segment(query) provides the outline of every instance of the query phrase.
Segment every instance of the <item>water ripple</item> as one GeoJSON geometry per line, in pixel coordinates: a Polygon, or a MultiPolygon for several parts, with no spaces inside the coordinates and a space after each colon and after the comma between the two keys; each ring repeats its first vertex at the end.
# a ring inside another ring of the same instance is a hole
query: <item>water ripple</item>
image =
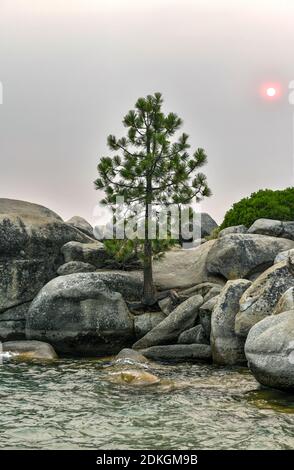
{"type": "Polygon", "coordinates": [[[11,449],[184,449],[294,449],[294,396],[280,392],[261,389],[249,372],[245,369],[218,367],[200,364],[154,365],[150,371],[161,378],[161,385],[138,388],[125,385],[111,383],[110,378],[112,367],[110,363],[94,360],[64,360],[49,364],[5,362],[0,368],[0,448],[11,449]]]}

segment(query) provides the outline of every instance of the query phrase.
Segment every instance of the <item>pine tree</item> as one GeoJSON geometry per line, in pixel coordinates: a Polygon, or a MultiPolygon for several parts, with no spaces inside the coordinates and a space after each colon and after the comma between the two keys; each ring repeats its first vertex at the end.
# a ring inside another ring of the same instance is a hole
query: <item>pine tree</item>
{"type": "Polygon", "coordinates": [[[135,105],[135,109],[129,111],[123,120],[124,126],[128,129],[127,136],[117,139],[114,135],[110,135],[107,140],[109,149],[118,153],[113,157],[102,157],[98,166],[99,177],[95,182],[96,189],[104,190],[106,196],[101,202],[105,204],[114,205],[118,196],[123,197],[126,204],[130,206],[135,203],[144,204],[145,224],[144,253],[144,288],[142,302],[146,305],[152,305],[156,300],[156,293],[153,281],[152,266],[152,242],[148,237],[148,228],[150,221],[150,208],[153,204],[167,206],[171,204],[189,204],[195,197],[197,201],[211,194],[205,174],[195,172],[206,163],[207,157],[203,148],[198,148],[191,157],[188,151],[189,147],[187,134],[183,132],[175,142],[171,142],[171,138],[182,125],[182,121],[175,113],[164,114],[162,110],[163,99],[161,93],[156,93],[145,98],[139,98],[135,105]]]}

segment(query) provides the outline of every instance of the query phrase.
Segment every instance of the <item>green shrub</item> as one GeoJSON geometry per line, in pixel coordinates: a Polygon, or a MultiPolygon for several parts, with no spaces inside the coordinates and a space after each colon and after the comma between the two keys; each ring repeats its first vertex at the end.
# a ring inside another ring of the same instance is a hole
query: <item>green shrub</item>
{"type": "Polygon", "coordinates": [[[284,190],[271,190],[267,189],[256,192],[234,204],[230,210],[228,210],[220,227],[221,230],[227,227],[244,224],[248,228],[253,224],[255,220],[262,218],[273,219],[285,221],[294,220],[294,188],[292,187],[284,190]]]}

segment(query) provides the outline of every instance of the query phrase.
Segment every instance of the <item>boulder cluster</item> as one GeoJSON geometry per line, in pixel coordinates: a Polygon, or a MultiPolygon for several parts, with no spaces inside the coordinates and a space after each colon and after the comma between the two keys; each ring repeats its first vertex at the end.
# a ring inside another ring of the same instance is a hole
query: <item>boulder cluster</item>
{"type": "Polygon", "coordinates": [[[262,219],[258,220],[248,229],[244,226],[230,227],[220,232],[217,239],[203,242],[189,249],[175,248],[154,262],[154,278],[158,291],[167,291],[168,295],[158,302],[157,311],[135,309],[142,296],[143,280],[142,271],[120,271],[107,269],[107,253],[102,242],[95,240],[90,224],[79,216],[65,222],[55,213],[39,205],[0,198],[0,339],[3,351],[19,351],[23,354],[37,354],[54,358],[55,354],[77,356],[106,356],[115,355],[125,348],[132,348],[148,360],[161,361],[209,361],[221,365],[247,364],[257,380],[264,385],[282,389],[294,389],[294,223],[262,219]]]}

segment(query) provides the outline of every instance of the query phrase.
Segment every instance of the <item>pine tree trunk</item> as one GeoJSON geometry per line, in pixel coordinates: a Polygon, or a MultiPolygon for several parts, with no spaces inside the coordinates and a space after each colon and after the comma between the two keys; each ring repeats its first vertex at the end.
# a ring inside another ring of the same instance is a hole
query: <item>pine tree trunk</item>
{"type": "Polygon", "coordinates": [[[155,287],[153,281],[152,258],[152,241],[145,238],[144,247],[144,277],[143,300],[144,305],[153,305],[156,301],[156,292],[155,287]]]}
{"type": "Polygon", "coordinates": [[[149,239],[149,231],[148,229],[149,225],[149,221],[151,221],[152,214],[148,212],[151,210],[152,196],[152,184],[151,180],[147,180],[147,192],[145,210],[145,229],[144,252],[144,279],[143,296],[142,303],[146,305],[153,305],[156,301],[156,290],[153,281],[152,258],[152,240],[149,239]]]}

